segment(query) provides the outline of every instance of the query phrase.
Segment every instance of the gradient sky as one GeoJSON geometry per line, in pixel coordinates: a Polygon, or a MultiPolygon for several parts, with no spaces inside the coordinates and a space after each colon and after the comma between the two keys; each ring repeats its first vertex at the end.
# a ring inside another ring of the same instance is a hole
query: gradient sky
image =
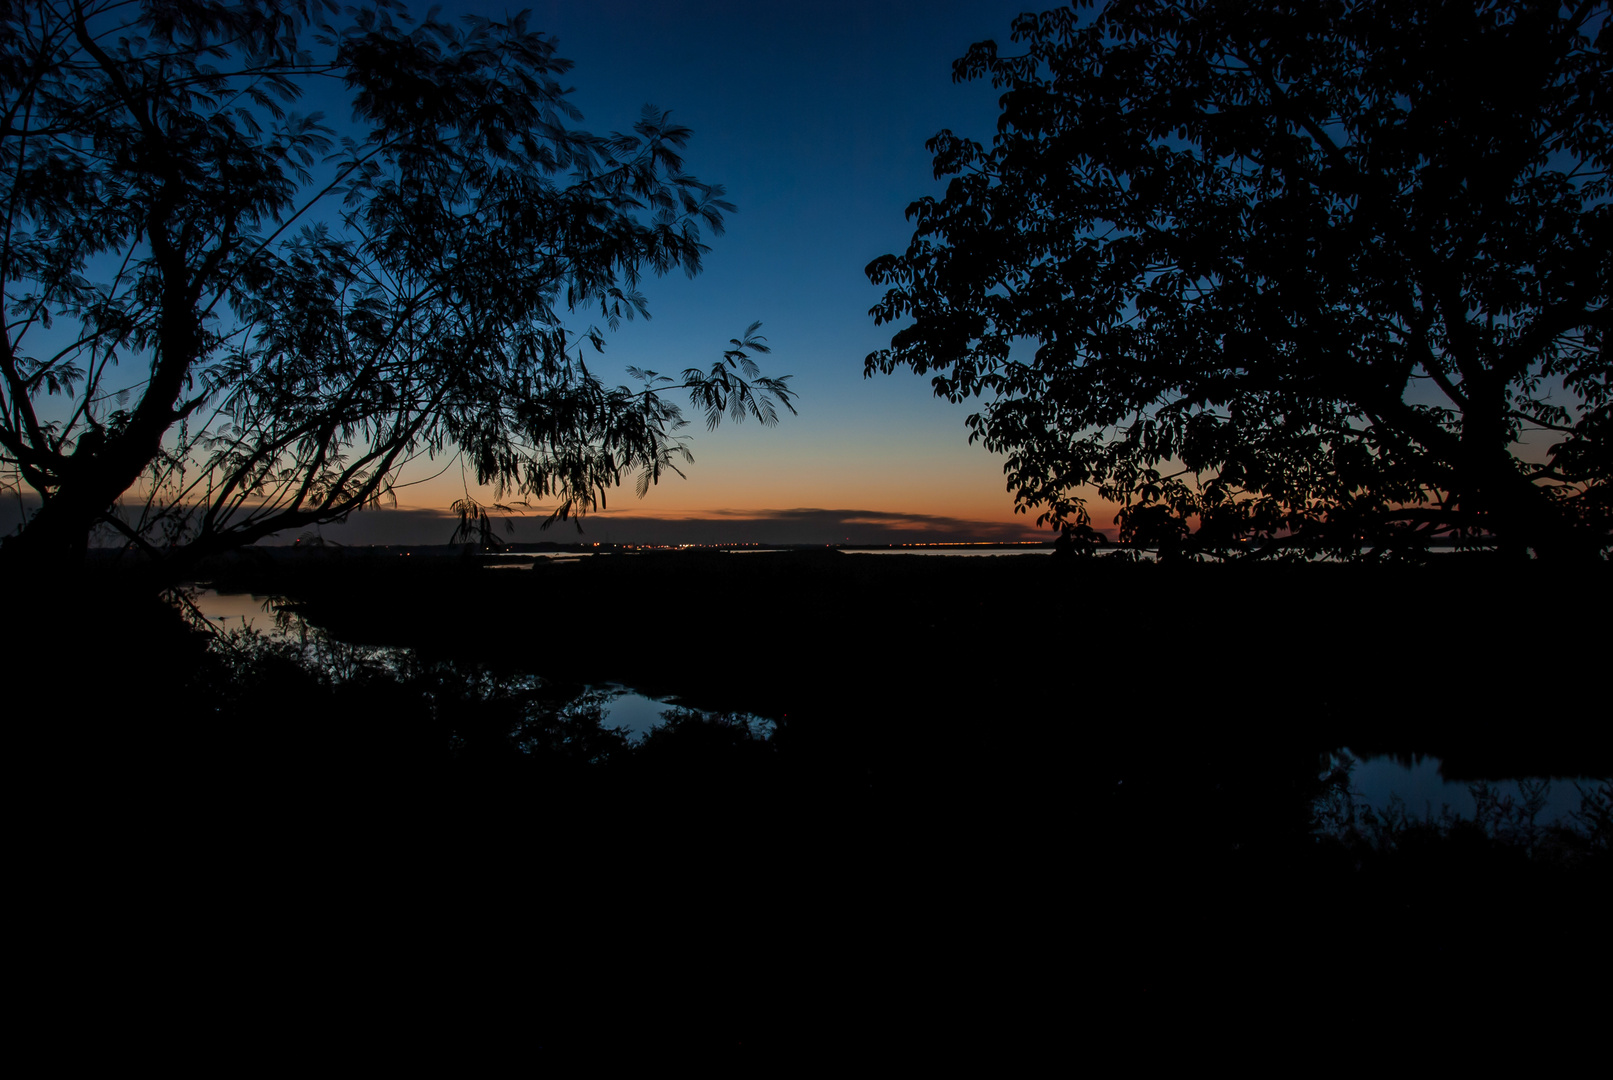
{"type": "MultiPolygon", "coordinates": [[[[1035,5],[1019,0],[770,3],[557,1],[532,5],[531,25],[559,38],[559,54],[576,63],[567,81],[588,131],[628,130],[648,102],[693,129],[685,166],[704,181],[722,184],[737,207],[698,278],[650,279],[643,287],[653,317],[612,334],[599,373],[610,382],[624,381],[628,364],[670,373],[714,361],[728,340],[758,319],[773,350],[764,370],[792,376],[800,413],[772,429],[724,424],[715,434],[692,422],[694,462],[685,481],[673,476],[640,500],[624,488],[589,528],[587,539],[625,539],[638,527],[619,518],[718,518],[734,540],[792,538],[796,543],[881,538],[892,527],[919,534],[1037,537],[1033,516],[1015,515],[998,457],[967,443],[966,408],[933,397],[927,379],[908,374],[863,379],[863,358],[890,338],[867,314],[882,293],[862,272],[871,258],[905,248],[912,235],[903,210],[916,198],[941,191],[923,143],[943,127],[989,141],[998,109],[989,84],[953,85],[950,64],[975,41],[993,37],[1006,45],[1012,16],[1035,5]],[[773,519],[766,529],[743,525],[753,514],[773,519]],[[827,516],[774,514],[806,509],[838,512],[827,516]]],[[[440,510],[467,490],[457,466],[445,476],[400,492],[401,506],[440,510]]],[[[518,527],[515,540],[574,539],[575,532],[541,534],[530,524],[518,527]]],[[[464,2],[444,5],[443,16],[507,9],[464,2]]]]}
{"type": "MultiPolygon", "coordinates": [[[[894,327],[877,327],[868,313],[883,293],[863,273],[871,259],[907,248],[912,234],[904,209],[925,195],[942,193],[924,143],[945,128],[989,143],[998,116],[997,92],[984,83],[953,84],[950,65],[975,42],[992,37],[1006,48],[1013,16],[1036,5],[1025,0],[827,0],[796,4],[726,0],[550,0],[532,5],[529,26],[558,38],[558,53],[576,65],[565,79],[585,131],[629,131],[648,103],[694,131],[684,156],[687,172],[722,187],[738,208],[706,257],[704,273],[643,281],[652,318],[622,325],[590,367],[609,384],[630,383],[627,366],[672,373],[715,362],[729,341],[757,321],[774,352],[761,360],[768,375],[791,374],[799,414],[772,428],[726,422],[711,434],[690,408],[693,464],[636,499],[631,479],[586,521],[584,540],[619,542],[869,543],[896,540],[1051,539],[1031,515],[1015,514],[999,457],[969,443],[965,419],[978,404],[954,405],[933,396],[928,378],[907,373],[863,379],[864,357],[888,344],[894,327]]],[[[405,472],[396,510],[364,511],[324,535],[349,543],[445,543],[453,529],[442,517],[457,498],[496,499],[455,462],[434,478],[422,462],[405,472]]],[[[299,104],[340,130],[350,120],[350,104],[314,91],[299,104]]],[[[538,530],[547,508],[517,519],[515,541],[578,540],[573,528],[538,530]]],[[[520,7],[459,0],[440,7],[445,20],[471,12],[497,18],[520,7]]],[[[23,507],[10,499],[0,505],[0,533],[17,527],[23,507]]],[[[1109,527],[1114,508],[1092,505],[1094,524],[1109,527]]],[[[573,332],[588,328],[585,315],[567,321],[573,332]]]]}

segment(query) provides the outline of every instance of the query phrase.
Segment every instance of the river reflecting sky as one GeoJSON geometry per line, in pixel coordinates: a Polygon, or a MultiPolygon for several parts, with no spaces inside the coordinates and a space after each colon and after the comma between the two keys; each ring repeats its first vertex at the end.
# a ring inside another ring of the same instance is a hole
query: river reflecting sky
{"type": "MultiPolygon", "coordinates": [[[[1351,791],[1373,808],[1384,808],[1394,796],[1403,801],[1410,816],[1417,819],[1438,818],[1444,806],[1465,819],[1475,816],[1476,804],[1467,780],[1448,780],[1442,775],[1440,758],[1419,755],[1405,761],[1387,755],[1357,760],[1351,774],[1351,791]]],[[[1545,807],[1539,819],[1543,823],[1557,823],[1581,806],[1581,796],[1575,785],[1589,786],[1590,778],[1554,778],[1547,792],[1545,807]]],[[[1521,800],[1522,792],[1516,780],[1501,780],[1492,784],[1500,796],[1521,800]]],[[[1354,757],[1346,747],[1337,757],[1354,757]]]]}

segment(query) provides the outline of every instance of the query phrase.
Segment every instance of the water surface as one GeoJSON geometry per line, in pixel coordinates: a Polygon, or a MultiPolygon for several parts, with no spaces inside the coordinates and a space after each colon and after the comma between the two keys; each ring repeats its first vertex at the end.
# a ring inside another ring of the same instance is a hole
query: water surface
{"type": "MultiPolygon", "coordinates": [[[[1408,815],[1416,820],[1438,819],[1446,808],[1462,818],[1473,819],[1477,811],[1471,780],[1450,780],[1443,776],[1441,759],[1424,755],[1356,757],[1347,747],[1335,754],[1335,760],[1356,762],[1351,771],[1351,789],[1363,803],[1380,810],[1388,806],[1393,798],[1402,802],[1408,815]]],[[[1598,780],[1584,777],[1550,778],[1545,789],[1543,806],[1536,820],[1541,824],[1562,823],[1581,806],[1580,787],[1589,790],[1598,780]]],[[[1530,794],[1523,789],[1530,780],[1488,780],[1488,787],[1499,797],[1521,805],[1530,794]]]]}

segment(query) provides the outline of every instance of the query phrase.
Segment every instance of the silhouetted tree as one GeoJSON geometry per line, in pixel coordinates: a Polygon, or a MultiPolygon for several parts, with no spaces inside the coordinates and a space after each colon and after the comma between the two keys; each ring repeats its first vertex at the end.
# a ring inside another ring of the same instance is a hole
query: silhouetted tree
{"type": "Polygon", "coordinates": [[[928,144],[947,193],[909,206],[916,231],[907,252],[873,260],[867,276],[890,289],[871,313],[880,324],[914,320],[866,360],[865,372],[931,372],[937,396],[989,399],[970,420],[971,438],[1008,455],[1009,488],[1045,521],[1087,523],[1090,491],[1123,504],[1121,522],[1132,534],[1168,534],[1197,517],[1205,546],[1287,536],[1342,552],[1480,533],[1545,556],[1596,557],[1610,524],[1610,212],[1609,5],[1522,2],[1141,0],[1020,16],[1013,25],[1014,56],[981,41],[953,66],[956,81],[986,78],[1003,91],[998,131],[990,147],[944,131],[928,144]]]}
{"type": "Polygon", "coordinates": [[[387,497],[402,467],[419,456],[463,452],[481,481],[524,497],[556,500],[560,518],[596,505],[611,486],[636,473],[640,495],[689,453],[668,391],[686,388],[712,427],[724,415],[772,423],[792,399],[784,379],[763,377],[750,357],[767,349],[754,324],[709,371],[686,370],[679,380],[632,369],[638,388],[604,386],[584,360],[604,343],[599,329],[567,330],[564,316],[589,312],[609,328],[645,312],[642,275],[700,271],[705,234],[723,231],[723,190],[686,174],[680,154],[691,132],[648,106],[630,132],[598,136],[566,126],[580,117],[557,80],[572,67],[521,14],[504,22],[467,16],[457,30],[432,16],[412,23],[393,0],[355,11],[341,29],[322,21],[335,3],[306,0],[140,4],[35,1],[6,5],[0,31],[0,203],[8,220],[0,258],[8,319],[0,354],[0,485],[37,493],[42,505],[5,549],[13,558],[68,560],[100,524],[176,564],[282,530],[333,520],[387,497]],[[352,115],[339,129],[288,109],[306,95],[352,115]]]}

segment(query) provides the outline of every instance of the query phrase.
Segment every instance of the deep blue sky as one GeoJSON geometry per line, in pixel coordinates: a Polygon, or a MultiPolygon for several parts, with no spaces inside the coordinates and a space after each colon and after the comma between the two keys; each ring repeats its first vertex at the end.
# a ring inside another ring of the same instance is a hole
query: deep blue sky
{"type": "MultiPolygon", "coordinates": [[[[1032,6],[1023,1],[782,3],[590,1],[533,5],[531,25],[559,38],[559,54],[576,62],[568,80],[588,131],[629,130],[646,102],[665,109],[695,132],[685,156],[689,172],[722,186],[737,207],[698,279],[666,278],[644,284],[653,318],[613,335],[606,372],[632,365],[670,372],[714,360],[726,341],[758,319],[774,350],[768,371],[793,374],[801,414],[772,429],[727,426],[712,434],[693,424],[695,463],[686,482],[673,476],[641,502],[624,490],[590,532],[593,539],[628,539],[609,519],[624,515],[721,517],[742,522],[749,513],[809,509],[873,514],[796,515],[800,542],[877,538],[910,515],[929,532],[1025,532],[1031,521],[1013,514],[998,459],[967,443],[966,409],[933,398],[927,380],[909,374],[862,379],[863,359],[890,338],[866,313],[881,295],[862,270],[877,255],[905,248],[912,234],[903,209],[920,196],[939,191],[924,142],[944,127],[988,141],[996,121],[996,94],[987,84],[953,84],[950,64],[975,41],[993,37],[1006,47],[1013,15],[1032,6]]],[[[440,482],[408,491],[403,501],[423,509],[444,506],[461,491],[456,469],[451,489],[440,482]]],[[[518,9],[463,2],[443,7],[445,18],[467,10],[491,16],[518,9]]],[[[516,538],[540,539],[529,525],[516,538]]],[[[747,539],[738,523],[732,539],[747,539]]]]}

